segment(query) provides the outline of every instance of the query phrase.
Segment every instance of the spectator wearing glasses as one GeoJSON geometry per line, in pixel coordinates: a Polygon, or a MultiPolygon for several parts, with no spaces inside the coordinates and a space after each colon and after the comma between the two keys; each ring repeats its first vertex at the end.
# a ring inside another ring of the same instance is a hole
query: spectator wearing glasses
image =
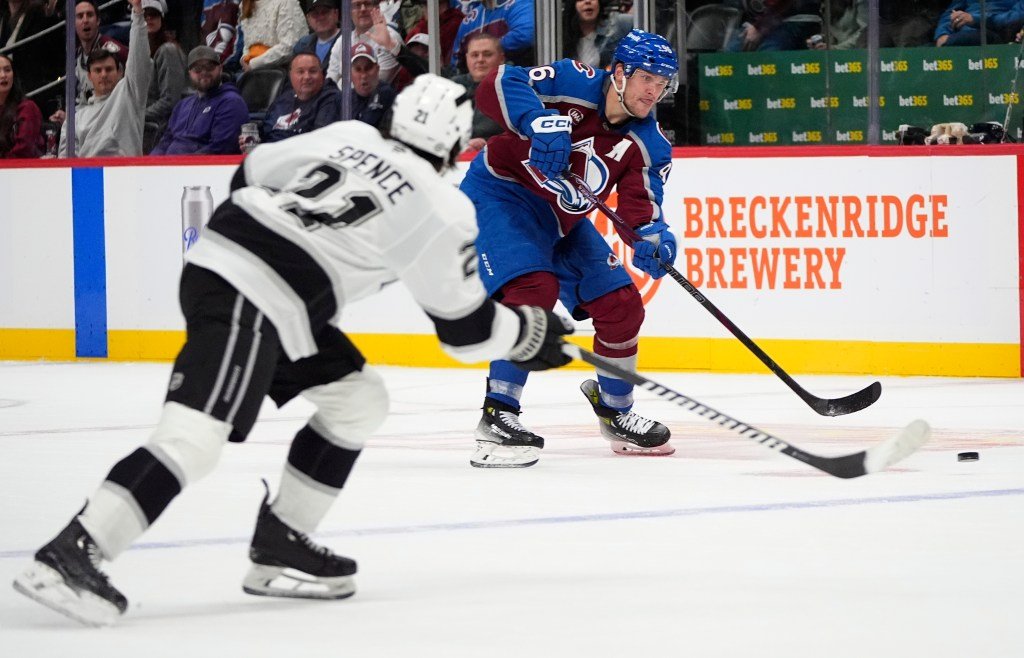
{"type": "Polygon", "coordinates": [[[220,61],[220,54],[208,46],[198,46],[189,52],[188,61],[189,75],[196,93],[186,97],[174,107],[167,129],[150,155],[204,154],[234,154],[239,152],[238,139],[242,124],[248,121],[249,113],[245,102],[234,85],[223,81],[223,67],[220,61]]]}
{"type": "MultiPolygon", "coordinates": [[[[353,0],[351,4],[351,15],[354,29],[351,38],[352,44],[362,43],[372,48],[374,57],[379,67],[379,76],[382,81],[390,83],[394,80],[401,67],[398,58],[404,44],[400,34],[393,28],[388,25],[380,9],[380,0],[353,0]]],[[[332,50],[327,75],[342,87],[341,76],[343,61],[342,42],[338,39],[332,50]]]]}

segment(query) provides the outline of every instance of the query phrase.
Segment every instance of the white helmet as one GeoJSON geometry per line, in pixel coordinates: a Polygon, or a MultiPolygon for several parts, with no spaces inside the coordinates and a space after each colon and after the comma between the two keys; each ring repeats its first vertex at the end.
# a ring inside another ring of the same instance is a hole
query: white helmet
{"type": "Polygon", "coordinates": [[[390,130],[390,136],[410,146],[442,159],[446,163],[465,148],[471,133],[473,111],[467,91],[462,85],[430,73],[425,73],[416,77],[411,85],[398,94],[393,106],[390,130]]]}

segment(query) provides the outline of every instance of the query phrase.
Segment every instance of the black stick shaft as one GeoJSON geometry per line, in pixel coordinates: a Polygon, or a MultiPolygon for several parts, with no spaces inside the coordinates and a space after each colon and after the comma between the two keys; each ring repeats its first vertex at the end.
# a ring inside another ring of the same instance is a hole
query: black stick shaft
{"type": "MultiPolygon", "coordinates": [[[[809,406],[818,413],[825,416],[834,416],[852,413],[871,405],[881,396],[881,386],[879,382],[875,382],[864,389],[845,397],[833,399],[821,398],[813,395],[801,386],[766,353],[675,268],[671,265],[662,262],[662,268],[699,303],[724,326],[747,348],[809,406]]],[[[566,176],[570,183],[586,198],[615,223],[620,233],[633,244],[641,239],[634,229],[605,204],[578,175],[568,171],[566,176]]]]}

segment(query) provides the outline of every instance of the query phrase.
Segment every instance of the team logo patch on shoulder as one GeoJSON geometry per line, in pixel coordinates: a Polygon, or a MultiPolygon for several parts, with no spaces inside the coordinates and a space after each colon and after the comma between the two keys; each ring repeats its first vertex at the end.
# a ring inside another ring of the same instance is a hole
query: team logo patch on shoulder
{"type": "Polygon", "coordinates": [[[180,372],[174,372],[171,377],[168,388],[168,391],[172,392],[177,390],[181,387],[184,382],[184,374],[180,372]]]}
{"type": "Polygon", "coordinates": [[[574,125],[579,124],[583,119],[583,115],[581,111],[576,108],[571,108],[568,113],[568,115],[574,125]]]}
{"type": "Polygon", "coordinates": [[[609,254],[607,258],[607,263],[610,270],[616,269],[622,266],[622,264],[615,254],[609,254]]]}

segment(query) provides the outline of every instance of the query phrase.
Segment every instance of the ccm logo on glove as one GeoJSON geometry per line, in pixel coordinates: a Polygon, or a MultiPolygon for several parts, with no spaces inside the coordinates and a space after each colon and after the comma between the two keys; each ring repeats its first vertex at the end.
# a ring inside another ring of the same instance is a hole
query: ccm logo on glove
{"type": "Polygon", "coordinates": [[[556,132],[569,132],[572,128],[572,123],[570,118],[566,116],[545,116],[536,118],[532,121],[530,126],[533,132],[547,133],[556,132]]]}

